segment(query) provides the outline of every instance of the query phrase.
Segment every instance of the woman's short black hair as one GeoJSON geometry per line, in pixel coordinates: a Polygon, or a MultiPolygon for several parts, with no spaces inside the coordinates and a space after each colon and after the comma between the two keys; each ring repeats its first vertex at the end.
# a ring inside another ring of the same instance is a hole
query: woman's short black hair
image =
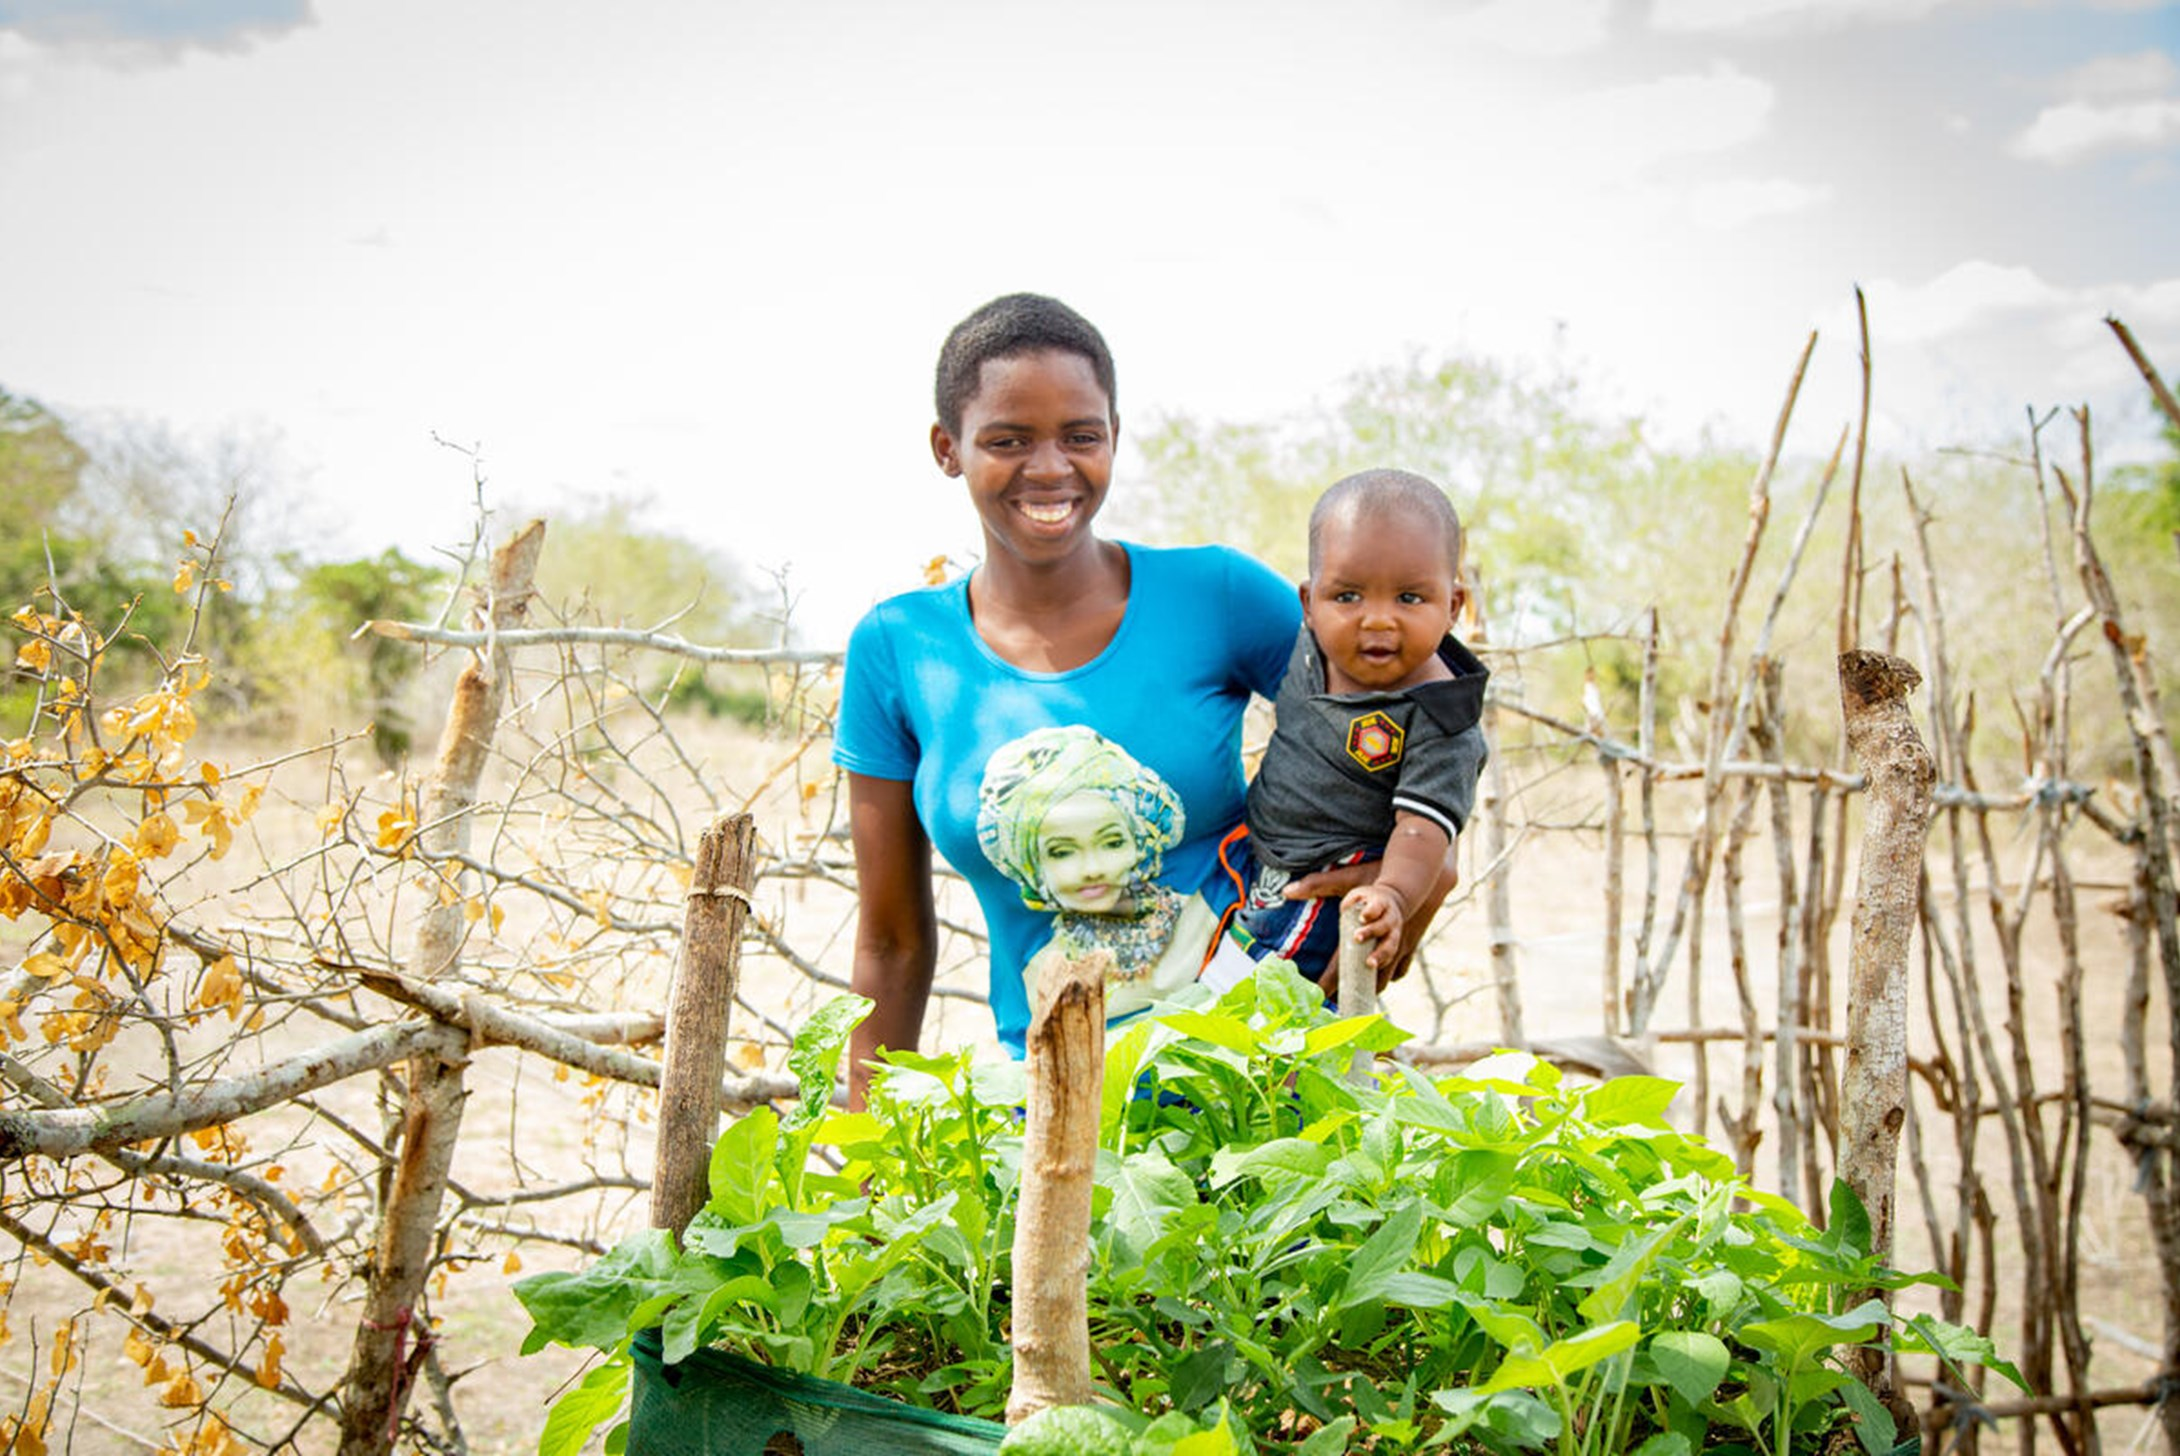
{"type": "Polygon", "coordinates": [[[949,434],[959,434],[963,408],[980,386],[984,362],[1053,350],[1077,354],[1089,362],[1111,408],[1117,404],[1114,363],[1108,346],[1097,328],[1081,315],[1056,299],[1032,293],[1014,293],[995,298],[972,312],[950,331],[941,349],[935,373],[936,418],[949,434]]]}

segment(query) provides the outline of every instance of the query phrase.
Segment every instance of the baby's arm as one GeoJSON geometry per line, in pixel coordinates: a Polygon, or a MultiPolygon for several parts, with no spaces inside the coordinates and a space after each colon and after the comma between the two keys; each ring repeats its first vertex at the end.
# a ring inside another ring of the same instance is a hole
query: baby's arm
{"type": "Polygon", "coordinates": [[[1354,904],[1360,912],[1360,939],[1376,941],[1367,962],[1378,973],[1381,990],[1389,977],[1407,919],[1438,884],[1450,840],[1442,826],[1425,816],[1399,810],[1375,880],[1349,892],[1342,905],[1354,904]]]}

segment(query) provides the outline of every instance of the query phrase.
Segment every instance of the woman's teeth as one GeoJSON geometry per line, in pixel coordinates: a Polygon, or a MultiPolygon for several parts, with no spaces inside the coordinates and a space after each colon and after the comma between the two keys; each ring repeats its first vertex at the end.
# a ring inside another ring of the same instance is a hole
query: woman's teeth
{"type": "Polygon", "coordinates": [[[1068,519],[1073,509],[1072,503],[1065,502],[1046,504],[1025,502],[1018,507],[1029,519],[1041,524],[1059,524],[1068,519]]]}

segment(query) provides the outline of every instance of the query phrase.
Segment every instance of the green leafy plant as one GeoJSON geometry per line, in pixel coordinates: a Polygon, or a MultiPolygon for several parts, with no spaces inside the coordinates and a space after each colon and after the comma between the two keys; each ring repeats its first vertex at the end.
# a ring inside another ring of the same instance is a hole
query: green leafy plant
{"type": "MultiPolygon", "coordinates": [[[[1207,990],[1126,1028],[1108,1047],[1088,1300],[1101,1400],[1157,1430],[1263,1450],[1325,1456],[1367,1432],[1373,1450],[1549,1451],[1559,1456],[1740,1450],[1790,1456],[1849,1426],[1873,1453],[1892,1448],[1891,1420],[1837,1364],[1840,1349],[1880,1342],[2013,1373],[1978,1336],[1922,1318],[1896,1329],[1880,1303],[1837,1308],[1848,1292],[1924,1281],[1880,1268],[1867,1252],[1867,1218],[1842,1189],[1827,1230],[1737,1179],[1727,1157],[1664,1121],[1675,1084],[1642,1077],[1578,1086],[1527,1054],[1502,1053],[1454,1077],[1434,1079],[1396,1063],[1372,1086],[1344,1077],[1353,1050],[1391,1050],[1405,1037],[1377,1016],[1333,1020],[1301,978],[1276,965],[1215,999],[1207,990]]],[[[996,1417],[1010,1384],[1006,1296],[1021,1148],[1022,1069],[950,1056],[896,1056],[874,1081],[868,1113],[824,1111],[842,1045],[862,1003],[828,1006],[797,1046],[805,1100],[783,1120],[759,1109],[722,1136],[711,1164],[711,1199],[678,1245],[662,1232],[638,1236],[583,1273],[539,1275],[515,1287],[536,1323],[530,1342],[595,1346],[624,1368],[632,1334],[657,1326],[669,1362],[704,1344],[953,1411],[996,1417]],[[817,1146],[830,1147],[838,1169],[812,1165],[817,1146]]],[[[578,1446],[625,1375],[597,1375],[562,1399],[582,1407],[558,1427],[578,1446]]]]}

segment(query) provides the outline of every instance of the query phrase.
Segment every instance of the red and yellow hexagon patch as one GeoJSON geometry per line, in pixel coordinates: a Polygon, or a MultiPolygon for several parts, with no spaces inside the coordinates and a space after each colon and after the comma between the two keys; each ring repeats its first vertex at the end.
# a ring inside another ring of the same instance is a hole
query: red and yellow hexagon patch
{"type": "Polygon", "coordinates": [[[1346,749],[1350,756],[1368,771],[1378,771],[1399,763],[1403,749],[1404,733],[1400,726],[1382,711],[1373,711],[1351,720],[1346,739],[1346,749]]]}

